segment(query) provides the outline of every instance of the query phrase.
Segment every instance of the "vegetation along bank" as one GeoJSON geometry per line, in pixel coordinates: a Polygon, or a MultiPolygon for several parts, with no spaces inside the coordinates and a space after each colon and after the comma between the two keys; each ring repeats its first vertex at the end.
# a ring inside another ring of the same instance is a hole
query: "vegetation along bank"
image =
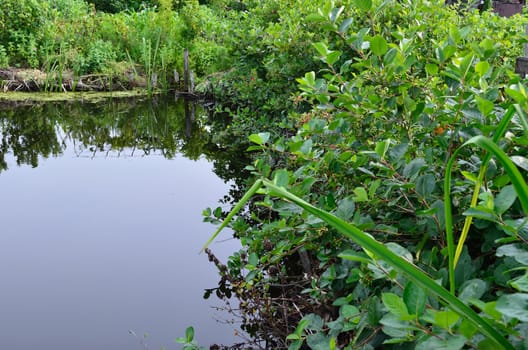
{"type": "MultiPolygon", "coordinates": [[[[168,1],[131,5],[129,9],[104,9],[79,1],[6,0],[0,6],[0,67],[38,68],[49,74],[56,72],[61,80],[68,71],[75,77],[102,74],[111,77],[143,76],[146,85],[170,86],[174,71],[181,72],[183,48],[187,48],[201,89],[213,91],[217,104],[211,128],[215,144],[226,152],[244,152],[245,174],[233,174],[237,185],[223,208],[204,210],[204,220],[230,227],[243,246],[222,263],[207,249],[210,258],[219,268],[220,282],[205,294],[238,298],[241,306],[234,311],[256,347],[279,349],[528,349],[528,188],[526,183],[528,168],[528,96],[524,78],[513,72],[516,58],[524,54],[526,16],[499,17],[491,11],[468,4],[420,0],[387,1],[379,0],[250,0],[168,1]]],[[[198,348],[190,328],[187,337],[178,339],[190,349],[198,348]]]]}

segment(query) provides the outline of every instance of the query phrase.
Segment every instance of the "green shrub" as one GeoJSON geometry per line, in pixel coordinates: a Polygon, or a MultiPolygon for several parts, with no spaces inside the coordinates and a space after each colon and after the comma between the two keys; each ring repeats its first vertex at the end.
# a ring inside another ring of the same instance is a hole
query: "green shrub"
{"type": "Polygon", "coordinates": [[[41,37],[40,29],[43,24],[46,7],[38,0],[6,0],[1,2],[0,7],[0,43],[7,50],[7,55],[12,62],[10,63],[35,67],[39,64],[37,57],[37,50],[41,37]]]}
{"type": "MultiPolygon", "coordinates": [[[[276,198],[283,189],[366,232],[394,253],[413,263],[463,302],[468,304],[507,341],[508,348],[526,348],[527,313],[518,309],[528,300],[525,285],[527,262],[519,257],[526,255],[526,208],[520,198],[526,198],[525,190],[515,191],[511,183],[527,178],[527,92],[513,71],[513,61],[521,54],[526,20],[518,16],[506,19],[490,13],[458,12],[431,0],[397,1],[343,1],[336,7],[329,3],[307,18],[307,25],[325,29],[305,45],[306,55],[315,56],[323,68],[303,73],[297,80],[302,93],[294,102],[313,106],[307,113],[293,113],[281,124],[291,126],[276,138],[277,129],[263,128],[249,137],[259,155],[250,169],[257,178],[273,178],[268,192],[259,192],[248,213],[239,216],[231,225],[244,247],[230,257],[217,293],[241,298],[244,329],[278,348],[417,348],[493,348],[497,346],[455,309],[446,308],[427,288],[417,288],[406,274],[358,242],[345,237],[313,213],[276,198]],[[486,157],[473,145],[488,139],[521,169],[517,179],[508,170],[515,167],[486,157]],[[455,246],[469,216],[474,218],[466,241],[460,241],[460,257],[455,258],[455,246]],[[460,145],[452,175],[447,164],[460,145]]],[[[263,75],[257,69],[238,84],[250,91],[271,76],[275,62],[269,62],[263,75]]],[[[282,33],[284,18],[271,19],[267,33],[282,33]]],[[[240,131],[237,117],[246,110],[238,110],[229,128],[240,131]]],[[[280,54],[262,55],[262,49],[251,57],[280,59],[280,54]]],[[[240,125],[250,124],[247,117],[240,125]]]]}

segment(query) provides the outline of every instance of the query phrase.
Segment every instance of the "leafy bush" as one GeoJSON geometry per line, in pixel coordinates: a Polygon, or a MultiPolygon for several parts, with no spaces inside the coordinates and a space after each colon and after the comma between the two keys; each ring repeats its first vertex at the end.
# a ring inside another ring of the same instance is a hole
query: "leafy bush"
{"type": "Polygon", "coordinates": [[[18,63],[22,62],[33,67],[38,66],[37,53],[37,49],[40,39],[40,35],[39,31],[43,23],[45,8],[39,0],[4,0],[0,5],[0,42],[5,48],[7,52],[7,57],[14,63],[18,63]]]}
{"type": "Polygon", "coordinates": [[[527,178],[527,92],[512,70],[515,58],[521,54],[526,20],[518,16],[504,20],[491,13],[463,12],[432,2],[419,0],[398,2],[358,1],[343,2],[343,7],[324,6],[307,20],[326,31],[312,46],[324,69],[307,72],[297,80],[302,93],[295,102],[308,102],[314,107],[306,113],[293,114],[283,124],[297,127],[278,138],[264,129],[249,137],[261,154],[250,168],[257,178],[273,178],[273,183],[250,204],[251,214],[241,215],[230,224],[245,247],[230,258],[217,292],[221,295],[237,295],[241,300],[244,329],[278,348],[408,348],[496,348],[499,341],[506,348],[525,348],[528,313],[520,308],[528,298],[524,284],[527,262],[520,257],[526,255],[526,209],[521,199],[528,197],[525,187],[511,186],[527,178]],[[397,255],[409,261],[479,314],[481,328],[459,309],[445,306],[430,289],[419,285],[391,261],[350,238],[312,212],[276,198],[281,191],[279,187],[367,233],[397,255]],[[485,156],[473,145],[486,143],[487,151],[511,160],[523,173],[511,176],[512,165],[485,156]]]}

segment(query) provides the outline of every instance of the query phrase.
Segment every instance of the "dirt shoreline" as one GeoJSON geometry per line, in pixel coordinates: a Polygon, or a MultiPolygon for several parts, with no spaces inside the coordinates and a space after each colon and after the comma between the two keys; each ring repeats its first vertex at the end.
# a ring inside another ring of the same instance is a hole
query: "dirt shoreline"
{"type": "Polygon", "coordinates": [[[169,86],[162,90],[160,86],[147,86],[146,77],[133,74],[126,74],[119,76],[112,76],[100,74],[91,74],[78,77],[74,77],[72,72],[64,72],[60,78],[57,73],[46,73],[37,69],[0,68],[0,106],[18,106],[38,103],[79,101],[84,102],[98,102],[108,98],[119,98],[146,97],[170,91],[187,99],[211,99],[208,93],[190,93],[178,91],[179,83],[174,81],[169,82],[169,86]]]}
{"type": "MultiPolygon", "coordinates": [[[[91,74],[79,76],[75,76],[72,71],[56,72],[46,72],[36,69],[10,68],[0,68],[0,91],[7,92],[11,91],[16,92],[57,92],[80,91],[126,91],[141,88],[147,88],[147,81],[144,76],[138,75],[133,72],[127,72],[119,75],[99,74],[91,74]]],[[[156,83],[152,87],[157,88],[156,83]]],[[[174,85],[174,81],[169,83],[174,85]]]]}

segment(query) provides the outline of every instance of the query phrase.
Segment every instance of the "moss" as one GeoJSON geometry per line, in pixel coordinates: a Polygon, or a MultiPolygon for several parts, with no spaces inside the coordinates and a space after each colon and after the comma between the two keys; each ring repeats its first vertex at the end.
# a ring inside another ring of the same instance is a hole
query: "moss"
{"type": "Polygon", "coordinates": [[[36,104],[46,102],[81,102],[94,103],[102,101],[109,98],[123,98],[143,96],[148,97],[148,91],[141,89],[135,89],[137,90],[105,92],[54,92],[50,93],[40,92],[0,92],[0,105],[5,105],[36,104]]]}

